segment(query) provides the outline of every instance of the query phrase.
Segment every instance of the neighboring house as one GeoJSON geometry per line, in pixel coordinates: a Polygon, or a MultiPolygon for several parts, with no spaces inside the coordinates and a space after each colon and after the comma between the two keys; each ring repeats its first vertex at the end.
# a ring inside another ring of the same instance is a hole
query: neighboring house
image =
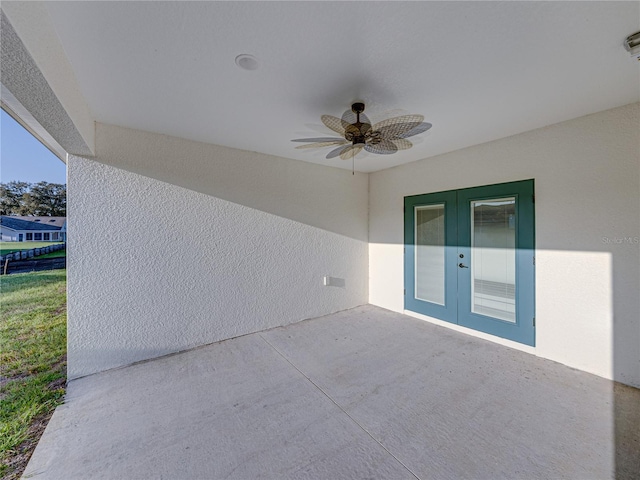
{"type": "Polygon", "coordinates": [[[402,313],[640,388],[640,248],[640,115],[639,64],[623,47],[624,38],[640,29],[639,2],[401,2],[297,2],[7,2],[2,2],[2,103],[68,164],[68,215],[74,225],[69,247],[68,376],[72,379],[170,353],[367,304],[402,313]],[[358,99],[367,102],[371,117],[390,108],[423,115],[434,126],[409,149],[390,155],[367,155],[348,162],[326,157],[327,151],[295,149],[290,139],[336,135],[320,124],[320,114],[339,115],[358,99]],[[235,55],[252,50],[261,60],[257,71],[242,71],[234,62],[235,55]],[[502,223],[489,227],[491,209],[501,210],[502,223]]]}
{"type": "Polygon", "coordinates": [[[66,241],[66,217],[30,216],[2,216],[0,220],[1,240],[7,242],[51,241],[66,241]]]}

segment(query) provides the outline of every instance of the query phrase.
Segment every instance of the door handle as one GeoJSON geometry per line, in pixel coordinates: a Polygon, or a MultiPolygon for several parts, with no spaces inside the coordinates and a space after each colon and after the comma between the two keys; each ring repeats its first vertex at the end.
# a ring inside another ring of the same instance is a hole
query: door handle
{"type": "Polygon", "coordinates": [[[469,267],[463,264],[464,263],[460,263],[458,264],[459,268],[469,268],[469,267]]]}

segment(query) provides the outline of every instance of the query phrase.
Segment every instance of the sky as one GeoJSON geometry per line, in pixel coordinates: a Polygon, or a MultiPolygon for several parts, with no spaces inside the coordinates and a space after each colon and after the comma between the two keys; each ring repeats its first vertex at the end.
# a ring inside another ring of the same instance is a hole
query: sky
{"type": "Polygon", "coordinates": [[[66,184],[66,165],[4,111],[1,111],[0,124],[0,183],[6,183],[12,181],[23,181],[32,183],[43,182],[66,184]]]}

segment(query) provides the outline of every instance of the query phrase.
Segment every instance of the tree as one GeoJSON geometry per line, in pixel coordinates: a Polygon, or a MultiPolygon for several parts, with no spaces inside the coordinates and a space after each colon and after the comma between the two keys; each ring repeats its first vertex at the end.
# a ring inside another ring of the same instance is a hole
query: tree
{"type": "Polygon", "coordinates": [[[61,216],[66,216],[66,185],[62,184],[49,183],[44,181],[33,184],[25,182],[14,181],[4,184],[0,184],[0,214],[5,215],[61,216]]]}
{"type": "Polygon", "coordinates": [[[23,195],[25,205],[29,211],[28,215],[47,216],[66,216],[66,189],[65,185],[50,183],[43,181],[31,186],[30,191],[23,195]]]}
{"type": "Polygon", "coordinates": [[[13,181],[5,184],[4,183],[0,184],[0,213],[3,215],[8,215],[12,214],[17,215],[23,215],[23,197],[28,191],[31,185],[27,182],[13,181]]]}

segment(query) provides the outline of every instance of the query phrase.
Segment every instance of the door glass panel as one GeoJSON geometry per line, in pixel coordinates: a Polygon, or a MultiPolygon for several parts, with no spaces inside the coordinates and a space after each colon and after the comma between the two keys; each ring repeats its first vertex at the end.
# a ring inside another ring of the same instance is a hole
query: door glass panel
{"type": "Polygon", "coordinates": [[[516,197],[471,201],[471,298],[472,312],[515,323],[516,319],[515,291],[516,235],[516,197]]]}
{"type": "Polygon", "coordinates": [[[445,305],[445,203],[416,207],[415,209],[415,298],[441,305],[445,305]]]}

